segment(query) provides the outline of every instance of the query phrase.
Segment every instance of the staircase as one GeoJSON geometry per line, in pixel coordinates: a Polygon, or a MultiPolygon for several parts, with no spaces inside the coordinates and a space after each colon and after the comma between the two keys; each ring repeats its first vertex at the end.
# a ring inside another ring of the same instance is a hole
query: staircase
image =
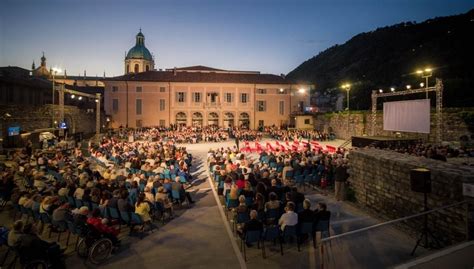
{"type": "Polygon", "coordinates": [[[348,139],[341,144],[338,148],[348,148],[352,147],[352,139],[350,138],[348,139]]]}

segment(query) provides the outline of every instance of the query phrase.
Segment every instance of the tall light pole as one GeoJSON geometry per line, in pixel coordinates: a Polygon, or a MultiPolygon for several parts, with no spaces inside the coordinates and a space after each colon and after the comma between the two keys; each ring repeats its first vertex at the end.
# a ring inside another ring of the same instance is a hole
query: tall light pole
{"type": "MultiPolygon", "coordinates": [[[[429,77],[431,77],[433,73],[431,68],[426,68],[423,70],[417,70],[416,72],[419,76],[420,74],[422,78],[425,78],[426,84],[425,82],[425,87],[428,88],[429,86],[429,77]]],[[[426,91],[426,99],[428,99],[428,91],[426,91]]]]}
{"type": "Polygon", "coordinates": [[[346,90],[347,94],[347,106],[346,110],[350,111],[349,110],[350,106],[350,97],[349,93],[351,88],[351,85],[347,83],[348,84],[344,84],[340,87],[345,90],[346,90]]]}
{"type": "Polygon", "coordinates": [[[55,76],[56,74],[61,72],[61,69],[57,68],[53,68],[51,69],[52,81],[52,126],[54,129],[55,125],[55,112],[54,108],[55,102],[55,76]]]}

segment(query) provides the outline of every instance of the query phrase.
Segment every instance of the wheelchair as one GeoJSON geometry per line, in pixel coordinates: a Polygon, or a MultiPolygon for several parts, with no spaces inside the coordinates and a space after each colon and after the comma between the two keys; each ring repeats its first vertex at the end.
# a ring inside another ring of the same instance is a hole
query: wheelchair
{"type": "Polygon", "coordinates": [[[105,237],[102,233],[98,231],[92,225],[87,225],[87,230],[84,235],[80,239],[76,246],[76,250],[79,256],[86,259],[95,265],[99,265],[109,258],[111,254],[114,247],[113,242],[109,239],[105,237]]]}

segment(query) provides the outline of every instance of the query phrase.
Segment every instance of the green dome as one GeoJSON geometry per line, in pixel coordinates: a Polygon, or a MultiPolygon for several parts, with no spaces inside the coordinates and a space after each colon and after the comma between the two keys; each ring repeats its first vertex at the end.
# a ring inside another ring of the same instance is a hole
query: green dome
{"type": "Polygon", "coordinates": [[[149,50],[143,45],[139,45],[137,44],[129,50],[127,54],[126,59],[144,59],[149,61],[153,61],[152,56],[149,50]]]}
{"type": "Polygon", "coordinates": [[[154,61],[150,52],[145,46],[144,41],[145,38],[141,31],[136,35],[136,45],[129,50],[127,54],[126,59],[144,59],[150,61],[154,61]]]}

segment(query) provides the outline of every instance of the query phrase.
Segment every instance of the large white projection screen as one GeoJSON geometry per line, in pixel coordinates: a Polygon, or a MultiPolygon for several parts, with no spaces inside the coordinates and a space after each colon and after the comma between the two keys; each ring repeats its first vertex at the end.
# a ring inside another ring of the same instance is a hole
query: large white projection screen
{"type": "Polygon", "coordinates": [[[389,131],[415,132],[416,133],[430,133],[430,99],[421,99],[419,100],[402,101],[392,102],[387,102],[383,103],[383,129],[389,131]]]}

